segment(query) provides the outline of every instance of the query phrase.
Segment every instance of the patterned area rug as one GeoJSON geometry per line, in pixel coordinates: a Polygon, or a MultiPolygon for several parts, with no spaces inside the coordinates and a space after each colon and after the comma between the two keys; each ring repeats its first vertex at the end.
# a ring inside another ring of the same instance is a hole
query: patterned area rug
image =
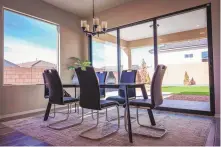
{"type": "MultiPolygon", "coordinates": [[[[65,118],[65,115],[61,114],[56,114],[56,118],[51,118],[46,122],[43,121],[43,115],[26,118],[5,122],[3,124],[7,126],[17,130],[25,134],[36,138],[53,145],[58,146],[126,146],[130,145],[139,146],[204,146],[211,126],[214,120],[210,117],[207,117],[192,115],[176,113],[159,111],[154,111],[154,114],[157,125],[157,127],[166,128],[168,131],[164,137],[160,139],[147,138],[142,136],[133,135],[134,144],[130,144],[128,139],[128,135],[124,128],[124,123],[122,118],[121,121],[120,130],[116,133],[110,136],[97,141],[86,139],[79,136],[80,132],[87,129],[96,124],[96,120],[93,120],[91,116],[86,116],[85,120],[81,125],[63,130],[54,130],[47,127],[48,123],[65,118]]],[[[111,123],[105,123],[105,117],[104,113],[100,115],[100,120],[101,122],[97,129],[92,131],[88,132],[87,136],[96,136],[100,134],[106,133],[116,128],[117,121],[111,121],[111,123]]],[[[132,130],[144,133],[161,133],[159,132],[154,132],[153,130],[142,128],[133,120],[132,126],[132,130]]],[[[140,112],[140,122],[147,124],[150,124],[148,113],[144,110],[140,112]]],[[[80,116],[76,113],[72,113],[69,119],[64,125],[64,126],[71,123],[77,122],[76,117],[80,116]]],[[[116,110],[113,109],[108,111],[109,117],[116,117],[116,110]]],[[[132,110],[132,116],[135,116],[135,110],[132,110]]],[[[121,107],[121,115],[123,114],[123,110],[121,107]]]]}

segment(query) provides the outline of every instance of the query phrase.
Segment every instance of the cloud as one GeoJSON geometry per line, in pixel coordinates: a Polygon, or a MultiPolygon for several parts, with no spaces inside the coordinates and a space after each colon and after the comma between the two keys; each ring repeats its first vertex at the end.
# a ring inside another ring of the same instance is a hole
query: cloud
{"type": "Polygon", "coordinates": [[[4,49],[5,47],[4,55],[4,59],[17,64],[20,63],[28,62],[38,60],[42,60],[56,64],[57,64],[58,58],[57,52],[58,54],[58,52],[56,48],[52,49],[53,48],[46,48],[41,46],[41,42],[40,41],[38,46],[38,44],[34,44],[21,39],[16,38],[9,36],[5,36],[4,41],[4,49]]]}

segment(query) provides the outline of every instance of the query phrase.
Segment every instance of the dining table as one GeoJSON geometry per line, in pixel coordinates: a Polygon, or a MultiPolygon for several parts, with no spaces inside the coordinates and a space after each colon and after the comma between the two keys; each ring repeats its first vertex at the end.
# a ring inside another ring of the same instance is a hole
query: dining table
{"type": "MultiPolygon", "coordinates": [[[[101,88],[106,88],[119,89],[119,88],[123,90],[124,90],[125,96],[125,103],[126,107],[127,111],[126,109],[128,115],[127,120],[128,118],[128,135],[130,143],[133,143],[132,132],[131,120],[130,113],[130,109],[128,95],[128,89],[131,88],[140,88],[142,93],[143,98],[145,99],[149,98],[148,97],[145,86],[146,83],[108,83],[110,84],[106,83],[100,83],[99,86],[101,88]]],[[[76,89],[81,87],[80,86],[79,84],[63,84],[63,88],[74,88],[75,90],[75,98],[76,96],[76,89]]],[[[49,113],[45,113],[45,117],[44,120],[47,120],[49,115],[49,113]]]]}

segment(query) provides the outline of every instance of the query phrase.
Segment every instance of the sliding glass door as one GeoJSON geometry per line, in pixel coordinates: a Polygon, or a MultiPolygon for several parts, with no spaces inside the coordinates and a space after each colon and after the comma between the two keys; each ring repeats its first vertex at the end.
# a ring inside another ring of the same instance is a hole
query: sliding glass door
{"type": "Polygon", "coordinates": [[[162,87],[164,99],[163,107],[177,108],[195,110],[210,111],[210,99],[209,80],[208,51],[207,28],[207,23],[206,8],[201,9],[176,15],[160,19],[157,20],[158,48],[158,64],[163,64],[167,66],[167,70],[163,82],[163,87],[162,87]]]}
{"type": "MultiPolygon", "coordinates": [[[[137,70],[137,73],[136,82],[143,82],[147,83],[146,85],[146,89],[149,94],[150,88],[151,78],[153,75],[155,67],[154,62],[154,57],[153,36],[153,22],[151,21],[142,24],[124,28],[120,30],[120,42],[123,49],[121,49],[121,66],[123,70],[131,69],[133,70],[137,70]],[[126,56],[127,58],[124,57],[126,56]]],[[[136,89],[136,95],[140,97],[141,93],[140,89],[136,89]]]]}
{"type": "MultiPolygon", "coordinates": [[[[162,16],[141,21],[111,29],[112,31],[98,37],[93,37],[92,46],[93,65],[96,69],[110,71],[115,83],[120,76],[122,70],[134,69],[138,71],[136,79],[137,82],[146,82],[146,89],[149,96],[150,94],[151,83],[155,69],[158,64],[163,64],[167,66],[167,69],[163,80],[162,91],[164,102],[158,109],[205,114],[213,114],[214,112],[213,64],[212,45],[211,22],[211,8],[210,4],[208,4],[176,12],[162,16]]],[[[141,95],[140,89],[137,89],[137,96],[141,95]]]]}

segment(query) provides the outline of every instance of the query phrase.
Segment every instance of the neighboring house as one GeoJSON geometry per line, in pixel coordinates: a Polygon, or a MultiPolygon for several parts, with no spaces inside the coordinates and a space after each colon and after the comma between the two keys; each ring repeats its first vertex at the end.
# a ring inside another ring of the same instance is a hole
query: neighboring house
{"type": "Polygon", "coordinates": [[[37,60],[35,61],[27,62],[19,64],[17,64],[21,67],[32,68],[57,68],[57,66],[55,64],[41,60],[37,60]]]}
{"type": "MultiPolygon", "coordinates": [[[[158,50],[159,54],[158,57],[159,61],[158,61],[159,63],[170,64],[181,64],[196,63],[207,62],[208,60],[208,48],[207,39],[205,38],[203,39],[195,40],[172,43],[169,43],[160,45],[158,50]]],[[[153,54],[153,49],[152,49],[148,52],[151,54],[153,54]]]]}
{"type": "Polygon", "coordinates": [[[4,67],[19,67],[19,66],[7,60],[4,60],[4,67]]]}

